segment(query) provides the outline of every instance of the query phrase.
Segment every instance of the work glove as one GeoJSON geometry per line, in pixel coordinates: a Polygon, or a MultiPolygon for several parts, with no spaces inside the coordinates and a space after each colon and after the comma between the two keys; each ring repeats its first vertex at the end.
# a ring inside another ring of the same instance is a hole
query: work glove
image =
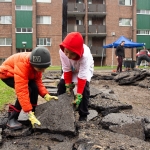
{"type": "Polygon", "coordinates": [[[73,104],[77,107],[76,108],[77,110],[82,100],[82,96],[83,98],[82,94],[76,94],[75,99],[72,103],[73,104]]]}
{"type": "Polygon", "coordinates": [[[46,94],[44,97],[44,98],[46,101],[50,101],[52,99],[58,100],[58,97],[49,95],[50,94],[46,94]]]}
{"type": "Polygon", "coordinates": [[[69,83],[71,84],[65,84],[66,88],[66,91],[67,95],[71,95],[72,90],[74,89],[75,85],[74,83],[69,83]]]}
{"type": "Polygon", "coordinates": [[[35,128],[35,124],[39,125],[40,127],[41,124],[37,118],[35,117],[34,112],[31,111],[28,113],[29,119],[31,122],[33,128],[35,128]]]}

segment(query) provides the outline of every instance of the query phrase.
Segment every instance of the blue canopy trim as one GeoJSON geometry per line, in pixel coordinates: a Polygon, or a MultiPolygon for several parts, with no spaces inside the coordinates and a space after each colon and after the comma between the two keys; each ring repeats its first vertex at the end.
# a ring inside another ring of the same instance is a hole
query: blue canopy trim
{"type": "Polygon", "coordinates": [[[122,36],[114,42],[110,44],[102,46],[104,47],[102,48],[114,48],[112,47],[116,48],[121,42],[121,41],[125,41],[124,47],[129,48],[141,47],[145,46],[144,43],[139,43],[133,42],[125,37],[123,36],[122,36]]]}

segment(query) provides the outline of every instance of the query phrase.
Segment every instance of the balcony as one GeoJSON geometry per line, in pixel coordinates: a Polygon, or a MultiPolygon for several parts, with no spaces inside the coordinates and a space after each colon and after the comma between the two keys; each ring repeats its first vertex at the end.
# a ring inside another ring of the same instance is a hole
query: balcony
{"type": "Polygon", "coordinates": [[[67,8],[68,6],[67,12],[68,16],[84,16],[85,14],[85,4],[83,3],[68,3],[67,8]]]}
{"type": "Polygon", "coordinates": [[[94,16],[105,17],[106,15],[106,5],[102,4],[89,4],[88,7],[88,16],[92,16],[90,17],[94,16]]]}
{"type": "Polygon", "coordinates": [[[94,57],[106,57],[106,51],[103,47],[97,46],[91,46],[91,48],[90,49],[93,56],[94,57]]]}
{"type": "Polygon", "coordinates": [[[80,32],[83,36],[85,33],[85,29],[84,25],[80,25],[68,24],[67,27],[67,31],[68,33],[73,32],[80,32]]]}
{"type": "Polygon", "coordinates": [[[106,35],[106,26],[104,25],[99,25],[95,24],[97,25],[89,25],[88,28],[88,35],[94,37],[92,36],[97,37],[105,37],[106,35]]]}

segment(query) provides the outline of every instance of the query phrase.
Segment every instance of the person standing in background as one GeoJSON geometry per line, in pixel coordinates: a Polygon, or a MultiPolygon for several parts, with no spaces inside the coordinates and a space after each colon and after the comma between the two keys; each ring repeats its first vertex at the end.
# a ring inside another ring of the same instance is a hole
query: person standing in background
{"type": "Polygon", "coordinates": [[[121,41],[120,45],[118,45],[118,47],[116,49],[115,54],[118,62],[117,71],[118,72],[122,72],[122,66],[123,60],[125,57],[124,47],[125,41],[121,41]]]}

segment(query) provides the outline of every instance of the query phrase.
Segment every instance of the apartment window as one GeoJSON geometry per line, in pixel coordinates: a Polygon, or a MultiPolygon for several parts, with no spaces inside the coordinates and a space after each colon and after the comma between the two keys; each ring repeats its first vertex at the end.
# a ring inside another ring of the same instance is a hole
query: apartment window
{"type": "Polygon", "coordinates": [[[12,16],[0,16],[0,24],[12,24],[12,16]]]}
{"type": "Polygon", "coordinates": [[[76,20],[76,25],[83,25],[83,21],[81,20],[76,20]]]}
{"type": "Polygon", "coordinates": [[[127,6],[131,6],[132,4],[132,0],[119,0],[119,4],[122,5],[127,6]]]}
{"type": "Polygon", "coordinates": [[[37,16],[37,24],[51,24],[51,17],[49,16],[37,16]]]}
{"type": "Polygon", "coordinates": [[[51,0],[36,0],[36,2],[49,3],[51,3],[51,0]]]}
{"type": "Polygon", "coordinates": [[[88,23],[89,21],[89,25],[92,25],[92,19],[89,19],[88,23]]]}
{"type": "Polygon", "coordinates": [[[13,0],[0,0],[0,2],[11,2],[13,0]]]}
{"type": "Polygon", "coordinates": [[[150,30],[137,30],[137,34],[140,35],[150,35],[150,30]]]}
{"type": "Polygon", "coordinates": [[[119,26],[132,26],[132,19],[119,19],[119,26]]]}
{"type": "Polygon", "coordinates": [[[145,14],[150,15],[150,10],[137,10],[137,14],[145,14]]]}
{"type": "Polygon", "coordinates": [[[16,28],[16,33],[32,33],[32,28],[16,28]]]}
{"type": "Polygon", "coordinates": [[[83,0],[76,0],[76,3],[83,3],[83,0]]]}
{"type": "Polygon", "coordinates": [[[7,58],[0,58],[0,64],[2,64],[6,59],[7,58]]]}
{"type": "Polygon", "coordinates": [[[26,5],[16,5],[16,10],[29,10],[27,11],[32,10],[32,6],[26,5]]]}
{"type": "Polygon", "coordinates": [[[12,40],[11,38],[0,38],[0,46],[11,46],[12,40]]]}
{"type": "Polygon", "coordinates": [[[51,46],[51,39],[49,38],[37,38],[37,45],[40,46],[51,46]]]}
{"type": "Polygon", "coordinates": [[[92,0],[88,0],[88,4],[92,4],[92,0]]]}

